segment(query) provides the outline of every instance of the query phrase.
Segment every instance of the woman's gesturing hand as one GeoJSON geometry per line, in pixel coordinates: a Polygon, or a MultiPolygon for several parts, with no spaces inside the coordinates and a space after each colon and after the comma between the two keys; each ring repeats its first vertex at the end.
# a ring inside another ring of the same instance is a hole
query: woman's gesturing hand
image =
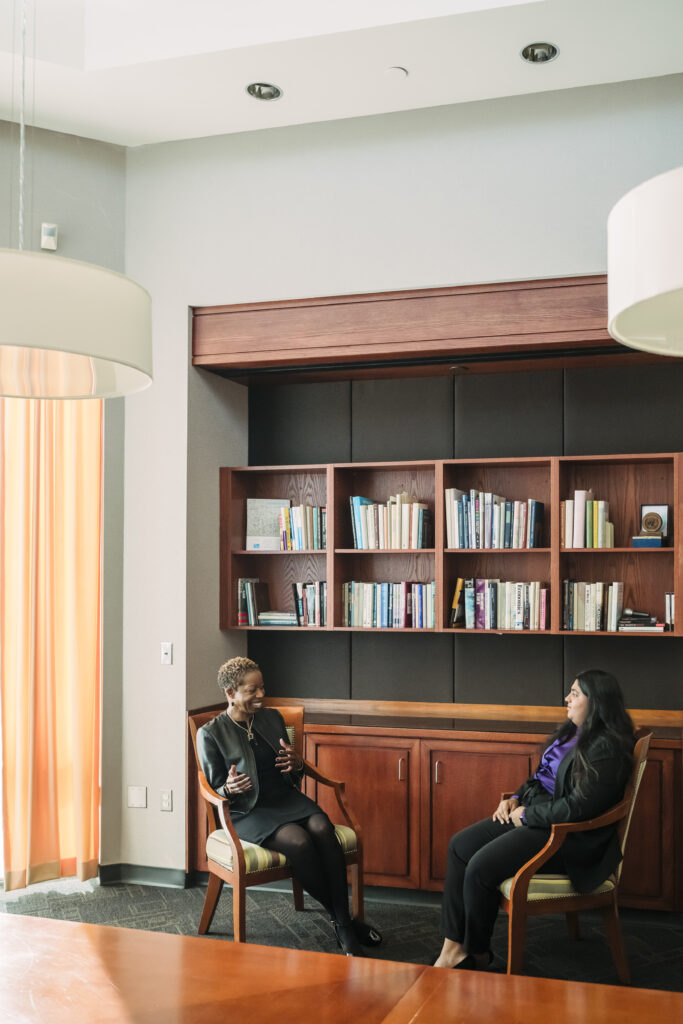
{"type": "Polygon", "coordinates": [[[300,771],[303,765],[302,759],[298,755],[293,748],[281,738],[280,743],[281,748],[276,757],[275,762],[283,773],[288,773],[294,771],[300,771]]]}
{"type": "Polygon", "coordinates": [[[515,798],[502,799],[492,816],[492,820],[502,823],[510,823],[511,819],[511,814],[519,805],[519,801],[515,798]]]}
{"type": "Polygon", "coordinates": [[[252,789],[252,783],[248,775],[242,773],[238,773],[234,763],[230,769],[224,786],[225,792],[229,795],[236,795],[252,789]]]}

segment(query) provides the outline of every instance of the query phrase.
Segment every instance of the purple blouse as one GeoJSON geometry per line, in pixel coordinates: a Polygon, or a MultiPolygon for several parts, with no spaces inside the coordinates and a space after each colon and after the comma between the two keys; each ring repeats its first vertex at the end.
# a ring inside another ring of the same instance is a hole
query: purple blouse
{"type": "MultiPolygon", "coordinates": [[[[579,736],[579,729],[574,735],[563,741],[556,740],[545,749],[542,755],[539,767],[532,778],[537,779],[547,792],[554,796],[555,782],[559,765],[566,755],[576,746],[579,736]]],[[[519,794],[515,794],[515,798],[519,799],[519,794]]],[[[525,817],[523,812],[522,820],[524,823],[525,817]]]]}

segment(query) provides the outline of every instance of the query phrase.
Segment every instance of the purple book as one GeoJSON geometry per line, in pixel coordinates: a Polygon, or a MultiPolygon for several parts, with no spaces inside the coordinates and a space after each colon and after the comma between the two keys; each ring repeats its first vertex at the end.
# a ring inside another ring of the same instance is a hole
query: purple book
{"type": "Polygon", "coordinates": [[[486,591],[487,580],[477,578],[475,581],[475,629],[485,629],[485,613],[486,591]]]}

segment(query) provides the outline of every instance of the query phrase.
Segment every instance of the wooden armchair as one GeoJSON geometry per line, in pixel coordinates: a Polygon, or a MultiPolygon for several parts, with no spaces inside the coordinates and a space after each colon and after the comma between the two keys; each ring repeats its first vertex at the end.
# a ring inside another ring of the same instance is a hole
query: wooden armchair
{"type": "Polygon", "coordinates": [[[632,773],[621,802],[597,818],[587,821],[552,825],[548,842],[538,854],[521,867],[514,877],[506,879],[499,887],[501,894],[501,907],[509,914],[507,974],[519,974],[522,970],[527,917],[536,915],[565,912],[570,938],[579,939],[578,911],[589,909],[600,909],[612,955],[620,981],[624,984],[630,984],[630,974],[618,917],[618,889],[623,863],[623,859],[614,874],[591,893],[579,893],[574,890],[568,877],[560,874],[537,874],[542,866],[561,846],[568,833],[588,831],[612,824],[618,824],[617,831],[623,858],[630,824],[647,757],[652,734],[638,729],[632,773]]]}
{"type": "MultiPolygon", "coordinates": [[[[235,942],[246,942],[245,897],[247,887],[284,879],[292,879],[295,910],[304,910],[303,890],[293,876],[287,859],[282,855],[255,844],[240,841],[231,821],[228,801],[209,786],[197,758],[197,730],[217,713],[204,712],[189,717],[189,727],[197,762],[200,793],[204,801],[208,826],[206,849],[209,872],[209,880],[202,914],[198,929],[200,936],[209,930],[224,883],[231,885],[233,892],[233,928],[235,942]]],[[[334,790],[341,816],[347,825],[335,825],[336,834],[351,872],[352,898],[352,916],[363,919],[363,851],[361,829],[344,799],[344,782],[333,780],[325,776],[315,767],[304,760],[305,775],[334,790]]],[[[303,757],[303,706],[281,706],[277,709],[282,715],[295,750],[303,757]]]]}

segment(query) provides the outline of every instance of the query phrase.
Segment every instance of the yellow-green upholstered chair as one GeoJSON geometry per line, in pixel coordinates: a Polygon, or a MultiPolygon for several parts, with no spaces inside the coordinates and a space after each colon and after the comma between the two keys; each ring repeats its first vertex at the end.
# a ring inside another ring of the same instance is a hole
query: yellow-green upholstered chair
{"type": "MultiPolygon", "coordinates": [[[[199,790],[205,804],[208,826],[206,849],[209,872],[209,881],[198,932],[201,936],[209,930],[224,883],[228,883],[233,889],[233,928],[235,941],[244,943],[246,931],[245,896],[247,887],[284,879],[291,879],[296,910],[304,910],[302,887],[293,877],[289,863],[283,855],[254,844],[240,840],[231,821],[228,801],[209,786],[197,758],[199,790]]],[[[304,760],[304,775],[334,790],[341,816],[346,823],[335,827],[337,838],[344,852],[346,863],[350,869],[352,890],[352,913],[355,918],[363,919],[363,853],[361,829],[344,799],[344,782],[330,779],[304,760]]],[[[282,715],[293,746],[303,760],[303,706],[276,705],[282,715]]],[[[191,714],[188,721],[196,758],[197,752],[196,739],[198,729],[219,712],[191,714]]]]}
{"type": "Polygon", "coordinates": [[[548,842],[538,854],[521,867],[514,877],[506,879],[500,886],[501,906],[509,915],[507,974],[519,974],[522,970],[527,917],[541,914],[565,913],[570,937],[579,939],[578,911],[589,909],[600,910],[619,979],[624,984],[630,984],[630,974],[618,917],[618,888],[624,861],[626,842],[652,734],[638,729],[632,773],[621,802],[597,818],[587,821],[552,825],[548,842]],[[622,852],[622,860],[614,874],[591,893],[577,893],[566,875],[538,873],[542,866],[561,846],[566,836],[572,832],[589,831],[615,823],[622,852]]]}

